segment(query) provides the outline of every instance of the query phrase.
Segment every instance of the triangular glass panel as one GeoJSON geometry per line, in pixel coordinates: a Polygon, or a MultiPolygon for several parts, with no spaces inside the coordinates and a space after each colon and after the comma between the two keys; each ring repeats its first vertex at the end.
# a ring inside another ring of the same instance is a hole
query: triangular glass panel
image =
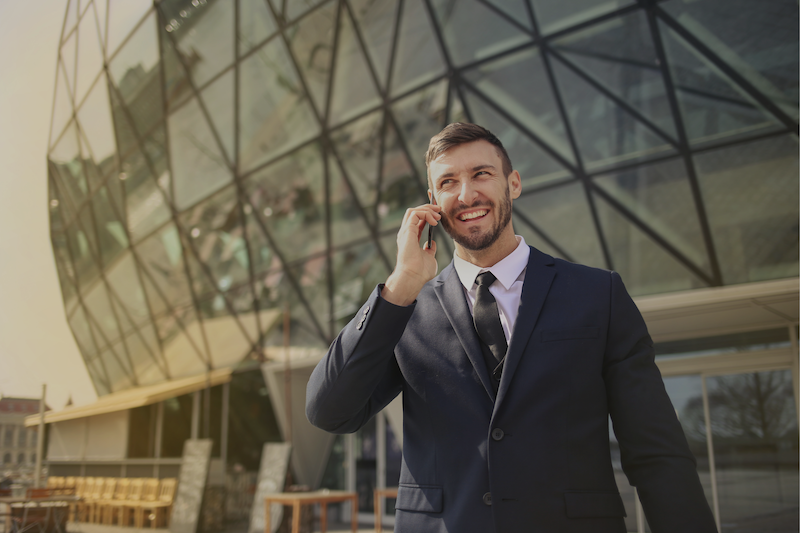
{"type": "Polygon", "coordinates": [[[619,0],[612,2],[605,0],[574,0],[568,3],[562,2],[554,2],[550,0],[532,0],[532,5],[541,35],[547,35],[596,18],[635,2],[635,0],[619,0]]]}
{"type": "Polygon", "coordinates": [[[709,285],[669,253],[602,199],[595,194],[598,216],[604,232],[615,270],[620,273],[629,293],[634,296],[663,293],[705,287],[709,285]]]}
{"type": "Polygon", "coordinates": [[[165,103],[169,109],[177,108],[184,102],[195,94],[185,68],[190,68],[199,61],[199,57],[195,55],[181,57],[181,53],[176,50],[173,42],[165,28],[160,28],[161,48],[163,67],[164,85],[163,90],[165,103]]]}
{"type": "Polygon", "coordinates": [[[605,260],[600,246],[598,232],[593,221],[584,186],[576,181],[565,185],[551,188],[524,195],[514,201],[514,208],[520,211],[544,232],[575,261],[592,266],[607,268],[605,260]]]}
{"type": "Polygon", "coordinates": [[[391,122],[388,120],[384,132],[384,140],[380,187],[380,201],[377,207],[380,227],[399,225],[402,221],[406,210],[412,206],[428,203],[426,177],[419,177],[408,159],[396,130],[391,122]]]}
{"type": "Polygon", "coordinates": [[[328,324],[323,324],[320,320],[322,314],[327,312],[328,304],[318,309],[312,308],[318,315],[311,315],[308,308],[293,291],[284,297],[279,310],[272,310],[269,316],[273,317],[272,321],[265,318],[262,322],[265,354],[268,361],[283,361],[286,354],[284,346],[284,322],[282,314],[285,310],[288,300],[289,310],[289,338],[290,354],[307,355],[320,349],[324,350],[332,339],[328,332],[328,324]]]}
{"type": "Polygon", "coordinates": [[[389,274],[377,248],[374,243],[369,242],[335,253],[332,258],[332,268],[334,280],[333,313],[335,324],[335,329],[341,329],[351,319],[378,284],[384,282],[389,274]]]}
{"type": "Polygon", "coordinates": [[[142,258],[134,261],[141,275],[141,282],[144,289],[152,317],[158,317],[169,312],[169,305],[164,294],[159,291],[155,286],[147,270],[142,267],[142,258]]]}
{"type": "Polygon", "coordinates": [[[325,213],[325,192],[323,162],[320,149],[317,144],[312,144],[247,177],[243,184],[254,213],[268,229],[279,251],[272,251],[280,254],[287,262],[325,251],[326,246],[325,213]],[[296,238],[302,231],[303,239],[296,238]],[[291,180],[285,178],[291,176],[291,180]]]}
{"type": "Polygon", "coordinates": [[[108,377],[110,386],[112,392],[118,392],[129,389],[137,385],[136,379],[131,370],[122,360],[124,348],[120,342],[101,353],[100,358],[103,362],[103,366],[108,377]]]}
{"type": "Polygon", "coordinates": [[[92,6],[96,11],[96,17],[98,22],[99,32],[99,37],[101,44],[101,49],[105,54],[106,33],[107,11],[107,0],[95,0],[92,2],[92,6]]]}
{"type": "Polygon", "coordinates": [[[269,37],[274,34],[277,28],[265,0],[240,0],[239,5],[239,32],[237,37],[240,46],[239,49],[240,54],[245,54],[252,48],[261,43],[269,37]]]}
{"type": "Polygon", "coordinates": [[[533,36],[511,23],[498,13],[477,0],[433,0],[431,3],[436,14],[452,62],[456,65],[462,65],[489,57],[530,42],[533,36]]]}
{"type": "Polygon", "coordinates": [[[49,156],[49,160],[60,176],[59,186],[67,195],[73,206],[78,206],[82,204],[88,191],[88,185],[78,142],[77,129],[73,121],[49,156]]]}
{"type": "Polygon", "coordinates": [[[447,68],[423,0],[404,0],[400,14],[401,18],[395,53],[393,71],[391,79],[392,95],[398,95],[423,84],[445,73],[447,68]]]}
{"type": "Polygon", "coordinates": [[[89,89],[103,69],[103,59],[102,44],[97,33],[98,29],[94,9],[89,8],[80,23],[78,30],[78,47],[75,102],[81,102],[89,89]]]}
{"type": "Polygon", "coordinates": [[[334,2],[329,2],[286,30],[286,35],[290,45],[294,58],[315,105],[320,114],[324,114],[327,103],[331,68],[333,44],[338,3],[334,2]]]}
{"type": "Polygon", "coordinates": [[[173,42],[189,68],[195,86],[200,87],[234,62],[234,0],[216,0],[212,2],[202,2],[195,0],[171,0],[159,2],[158,6],[162,14],[161,20],[165,22],[166,38],[173,42]]]}
{"type": "Polygon", "coordinates": [[[99,82],[95,84],[78,111],[78,122],[82,130],[88,145],[87,147],[98,170],[100,176],[104,177],[111,173],[115,166],[116,144],[108,94],[108,88],[104,74],[99,82]]]}
{"type": "Polygon", "coordinates": [[[233,161],[235,156],[234,151],[235,132],[234,127],[235,118],[234,111],[235,90],[234,83],[234,71],[232,70],[216,80],[202,92],[201,99],[210,117],[212,125],[224,147],[228,161],[233,161]]]}
{"type": "Polygon", "coordinates": [[[81,156],[84,166],[84,171],[87,178],[87,183],[90,191],[95,192],[103,182],[100,169],[95,164],[87,141],[81,130],[80,132],[80,124],[78,124],[78,131],[81,156]]]}
{"type": "Polygon", "coordinates": [[[333,80],[330,108],[328,112],[328,123],[332,125],[339,124],[380,104],[381,98],[373,82],[373,78],[363,51],[357,37],[353,23],[345,8],[341,13],[337,49],[337,55],[333,80]],[[358,83],[352,82],[359,79],[358,83]]]}
{"type": "Polygon", "coordinates": [[[114,264],[105,271],[107,281],[111,290],[116,296],[119,305],[134,324],[138,326],[148,322],[151,316],[147,303],[135,262],[131,253],[127,252],[114,264]]]}
{"type": "MultiPolygon", "coordinates": [[[[200,262],[212,272],[218,290],[225,292],[231,288],[249,280],[249,255],[244,237],[244,230],[240,214],[241,210],[237,200],[237,190],[232,184],[190,210],[180,214],[180,222],[194,252],[198,257],[200,262]]],[[[200,297],[201,293],[195,290],[195,294],[200,297]]]]}
{"type": "MultiPolygon", "coordinates": [[[[501,114],[481,98],[474,95],[471,91],[464,89],[464,93],[474,120],[491,131],[500,139],[509,155],[513,168],[519,172],[522,179],[523,191],[531,190],[542,185],[569,179],[573,174],[558,161],[535,142],[526,134],[509,122],[508,118],[501,114]]],[[[519,114],[513,116],[519,119],[519,114]]]]}
{"type": "Polygon", "coordinates": [[[548,235],[543,234],[542,230],[538,226],[532,227],[528,222],[527,216],[524,220],[516,214],[513,218],[513,226],[515,234],[522,236],[524,238],[527,245],[532,246],[538,250],[549,255],[569,261],[573,261],[569,254],[559,249],[552,244],[548,235]]]}
{"type": "Polygon", "coordinates": [[[69,324],[81,353],[85,359],[91,357],[97,353],[97,348],[95,342],[92,337],[89,324],[85,314],[83,306],[79,305],[75,310],[71,317],[68,318],[69,324]]]}
{"type": "Polygon", "coordinates": [[[80,223],[80,219],[76,219],[71,225],[67,227],[66,233],[72,257],[77,273],[77,278],[80,287],[86,288],[99,276],[99,267],[89,243],[88,231],[84,229],[80,223]]]}
{"type": "Polygon", "coordinates": [[[55,182],[59,179],[57,171],[54,171],[50,165],[48,165],[48,196],[49,218],[49,227],[51,231],[59,232],[64,231],[66,222],[65,217],[65,211],[66,205],[62,206],[60,196],[55,182]]]}
{"type": "Polygon", "coordinates": [[[101,280],[94,284],[88,291],[84,291],[84,296],[83,301],[91,321],[93,319],[101,334],[102,342],[98,338],[98,342],[112,344],[119,340],[122,336],[118,326],[117,319],[112,309],[105,283],[101,280]]]}
{"type": "Polygon", "coordinates": [[[426,181],[427,170],[425,164],[425,157],[431,137],[437,134],[445,125],[447,101],[448,81],[444,80],[414,93],[405,98],[394,103],[392,107],[393,114],[400,130],[411,157],[411,163],[415,166],[418,175],[426,181]]]}
{"type": "Polygon", "coordinates": [[[273,269],[280,269],[280,263],[279,258],[274,254],[269,241],[264,232],[253,207],[250,203],[245,203],[243,209],[245,214],[246,228],[246,239],[249,249],[250,255],[249,255],[254,275],[273,269]]]}
{"type": "Polygon", "coordinates": [[[199,262],[196,257],[197,252],[194,239],[182,233],[183,242],[185,250],[185,258],[188,267],[192,290],[198,302],[199,311],[206,316],[214,316],[218,313],[226,313],[226,306],[219,287],[225,284],[224,280],[217,281],[213,272],[210,272],[207,266],[199,262]],[[217,298],[213,305],[213,309],[203,303],[202,300],[207,300],[210,298],[217,298]],[[210,310],[211,314],[204,314],[210,310]]]}
{"type": "Polygon", "coordinates": [[[313,313],[316,321],[311,324],[318,325],[324,334],[329,336],[331,331],[329,319],[330,315],[331,301],[329,293],[328,272],[328,259],[322,254],[306,261],[302,264],[290,266],[287,270],[294,278],[302,291],[304,302],[313,313]]]}
{"type": "Polygon", "coordinates": [[[456,122],[470,122],[469,114],[460,95],[463,94],[464,90],[459,91],[457,86],[452,85],[450,91],[450,103],[448,112],[448,116],[445,122],[449,123],[456,122]]]}
{"type": "MultiPolygon", "coordinates": [[[[174,336],[164,343],[164,356],[171,379],[175,379],[204,373],[211,369],[205,359],[198,354],[197,349],[189,337],[202,338],[201,326],[200,322],[195,321],[187,325],[187,332],[176,328],[174,336]]],[[[146,372],[142,379],[148,380],[152,379],[146,372]]]]}
{"type": "Polygon", "coordinates": [[[594,183],[626,209],[643,221],[655,232],[698,268],[704,269],[710,277],[710,261],[702,236],[702,231],[686,170],[682,159],[678,158],[664,162],[638,167],[622,172],[594,178],[594,183]]]}
{"type": "Polygon", "coordinates": [[[195,99],[169,116],[169,132],[171,161],[174,191],[174,202],[177,210],[183,210],[232,181],[232,173],[220,151],[221,149],[207,122],[206,117],[195,99]]]}
{"type": "Polygon", "coordinates": [[[586,82],[554,58],[552,64],[572,127],[585,167],[590,170],[654,158],[676,153],[674,146],[655,134],[652,130],[595,88],[586,82]]]}
{"type": "Polygon", "coordinates": [[[87,371],[94,386],[97,395],[101,397],[112,392],[107,379],[98,358],[94,360],[86,362],[87,371]]]}
{"type": "Polygon", "coordinates": [[[767,9],[757,3],[740,2],[736,7],[736,16],[731,16],[731,4],[722,0],[705,0],[701,2],[674,2],[664,3],[662,9],[674,17],[677,22],[764,95],[777,104],[783,111],[796,120],[798,116],[798,40],[797,36],[798,4],[794,2],[782,2],[767,9]]]}
{"type": "Polygon", "coordinates": [[[63,63],[59,60],[56,71],[56,79],[54,103],[50,134],[50,144],[51,146],[58,141],[66,125],[72,116],[73,112],[73,106],[70,93],[67,87],[67,83],[63,63]]]}
{"type": "Polygon", "coordinates": [[[138,134],[134,129],[129,119],[129,111],[122,101],[117,91],[119,91],[107,77],[108,87],[108,92],[113,125],[116,133],[115,137],[119,156],[122,158],[138,147],[138,134]]]}
{"type": "Polygon", "coordinates": [[[609,91],[633,107],[673,139],[677,139],[674,121],[650,30],[643,11],[637,11],[631,14],[597,25],[576,33],[571,33],[553,42],[554,48],[573,64],[609,91]]]}
{"type": "Polygon", "coordinates": [[[155,328],[152,324],[147,324],[139,329],[138,333],[134,335],[127,340],[132,359],[133,359],[134,367],[140,385],[145,385],[157,383],[166,380],[170,378],[169,370],[163,357],[160,352],[156,335],[155,328]]]}
{"type": "Polygon", "coordinates": [[[76,62],[77,62],[77,48],[78,32],[74,31],[64,43],[61,48],[59,55],[64,66],[64,70],[66,74],[66,80],[69,92],[73,99],[75,101],[76,62]]]}
{"type": "MultiPolygon", "coordinates": [[[[129,35],[134,28],[151,8],[152,4],[149,2],[131,2],[128,0],[108,0],[109,4],[108,10],[107,47],[107,57],[114,55],[120,45],[129,35]]],[[[157,46],[157,42],[151,43],[157,46]]]]}
{"type": "Polygon", "coordinates": [[[53,247],[56,265],[65,309],[70,313],[77,302],[77,290],[74,280],[74,270],[68,255],[66,234],[53,231],[51,233],[51,243],[53,247]]]}
{"type": "MultiPolygon", "coordinates": [[[[163,116],[163,107],[160,77],[158,38],[155,13],[151,13],[130,38],[111,60],[109,67],[110,79],[116,87],[140,136],[146,135],[155,123],[160,122],[163,116]]],[[[116,3],[111,6],[112,13],[120,4],[116,3]]]]}
{"type": "Polygon", "coordinates": [[[284,17],[287,22],[291,22],[314,7],[322,2],[324,0],[292,0],[288,1],[280,0],[273,0],[274,5],[285,4],[285,10],[284,17]]]}
{"type": "Polygon", "coordinates": [[[289,55],[280,39],[274,39],[254,54],[244,60],[240,67],[240,114],[239,129],[240,139],[239,158],[241,170],[245,171],[288,151],[317,136],[320,130],[320,126],[304,93],[289,55]]]}
{"type": "Polygon", "coordinates": [[[184,358],[197,360],[189,362],[189,366],[199,363],[207,367],[208,357],[202,328],[194,305],[190,305],[175,310],[171,313],[154,320],[162,343],[165,360],[168,366],[172,363],[178,362],[180,367],[185,366],[187,362],[180,362],[179,359],[184,358]]]}
{"type": "Polygon", "coordinates": [[[491,4],[500,10],[519,24],[523,25],[528,31],[532,31],[530,16],[527,8],[526,7],[526,0],[486,0],[491,4]]]}
{"type": "Polygon", "coordinates": [[[168,223],[166,226],[147,238],[136,246],[137,252],[143,266],[166,300],[173,307],[188,305],[193,301],[187,278],[185,273],[183,251],[180,237],[174,223],[168,223]]]}
{"type": "MultiPolygon", "coordinates": [[[[490,99],[531,133],[567,162],[574,163],[574,158],[559,108],[553,94],[548,75],[543,63],[539,49],[527,49],[484,65],[463,73],[465,78],[484,99],[490,99]]],[[[469,107],[470,112],[475,115],[476,111],[469,107]]],[[[472,117],[476,121],[480,122],[477,117],[472,117]]]]}
{"type": "Polygon", "coordinates": [[[694,161],[709,223],[725,284],[745,283],[798,276],[798,199],[799,195],[797,137],[791,134],[749,142],[695,154],[694,161]]]}
{"type": "Polygon", "coordinates": [[[92,203],[94,219],[94,226],[99,240],[98,245],[104,267],[110,267],[117,257],[129,247],[129,241],[124,225],[124,220],[120,218],[118,212],[110,203],[107,190],[103,186],[92,198],[92,203]]]}
{"type": "Polygon", "coordinates": [[[352,242],[362,240],[369,237],[370,222],[364,219],[368,207],[360,206],[351,186],[346,180],[335,157],[329,156],[327,169],[330,195],[331,222],[330,229],[332,246],[337,247],[352,242]]]}
{"type": "Polygon", "coordinates": [[[167,192],[170,188],[170,174],[165,170],[158,178],[151,173],[154,165],[142,152],[137,150],[127,157],[122,163],[121,171],[117,178],[111,177],[109,181],[117,179],[123,182],[125,191],[126,223],[133,242],[137,242],[169,219],[170,215],[167,192]]]}
{"type": "Polygon", "coordinates": [[[687,136],[691,144],[698,145],[710,142],[730,141],[734,139],[784,128],[782,124],[699,53],[670,29],[661,22],[660,27],[664,46],[682,114],[687,136]]]}
{"type": "Polygon", "coordinates": [[[77,23],[79,18],[78,8],[79,0],[68,0],[67,4],[62,38],[69,36],[77,23]]]}
{"type": "MultiPolygon", "coordinates": [[[[250,285],[248,283],[230,290],[225,296],[236,312],[233,316],[226,310],[211,317],[204,317],[203,325],[209,344],[213,368],[222,368],[234,366],[252,352],[258,341],[259,331],[257,318],[253,308],[253,296],[250,285]]],[[[202,302],[199,306],[204,309],[202,302]]]]}
{"type": "Polygon", "coordinates": [[[348,177],[361,205],[364,209],[371,225],[375,226],[377,222],[378,187],[380,186],[381,172],[379,166],[384,118],[384,113],[377,111],[367,116],[333,132],[331,136],[333,147],[344,167],[348,177]]]}
{"type": "Polygon", "coordinates": [[[379,2],[372,0],[351,0],[352,12],[355,21],[365,42],[366,49],[382,87],[386,86],[389,73],[390,58],[395,31],[396,19],[398,12],[398,0],[387,0],[379,2]]]}
{"type": "Polygon", "coordinates": [[[115,300],[112,293],[112,301],[115,307],[121,328],[125,336],[124,341],[127,356],[126,361],[134,375],[138,375],[140,370],[150,365],[154,365],[159,367],[163,374],[167,372],[160,355],[154,334],[151,338],[146,338],[142,332],[154,332],[152,324],[147,324],[140,328],[135,328],[133,324],[120,307],[119,301],[115,300]]]}

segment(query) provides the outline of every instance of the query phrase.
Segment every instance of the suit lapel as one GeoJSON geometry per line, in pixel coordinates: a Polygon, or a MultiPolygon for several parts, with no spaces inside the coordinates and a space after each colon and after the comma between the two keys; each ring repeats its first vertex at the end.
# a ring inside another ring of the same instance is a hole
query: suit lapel
{"type": "Polygon", "coordinates": [[[553,264],[553,258],[531,247],[529,259],[525,275],[518,313],[504,365],[495,408],[501,403],[509,387],[511,381],[521,359],[526,354],[526,348],[539,316],[556,273],[553,264]]]}
{"type": "Polygon", "coordinates": [[[457,274],[451,263],[440,275],[434,285],[434,291],[439,299],[444,312],[451,324],[460,342],[489,396],[491,400],[495,401],[495,394],[491,383],[491,379],[486,368],[477,334],[474,329],[472,317],[463,291],[463,287],[457,274]]]}

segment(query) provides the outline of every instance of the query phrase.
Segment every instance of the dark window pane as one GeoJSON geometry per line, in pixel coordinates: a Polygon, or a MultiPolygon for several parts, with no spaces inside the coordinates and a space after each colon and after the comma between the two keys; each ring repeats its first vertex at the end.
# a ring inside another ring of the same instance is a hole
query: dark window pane
{"type": "Polygon", "coordinates": [[[163,423],[163,434],[161,446],[161,453],[162,457],[182,457],[184,442],[191,437],[192,403],[192,393],[163,401],[164,408],[163,423]]]}
{"type": "Polygon", "coordinates": [[[156,405],[148,405],[129,409],[128,440],[128,458],[143,458],[154,457],[155,453],[155,445],[156,405]]]}
{"type": "Polygon", "coordinates": [[[694,156],[701,188],[725,283],[729,284],[798,276],[798,145],[795,137],[785,136],[763,140],[702,153],[694,156]]]}

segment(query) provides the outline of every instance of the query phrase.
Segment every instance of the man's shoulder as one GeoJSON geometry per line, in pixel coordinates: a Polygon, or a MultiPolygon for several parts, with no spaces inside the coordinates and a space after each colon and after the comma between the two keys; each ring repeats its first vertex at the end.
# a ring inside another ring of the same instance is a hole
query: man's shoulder
{"type": "Polygon", "coordinates": [[[603,278],[608,279],[612,272],[606,269],[569,261],[561,258],[551,256],[531,246],[531,252],[529,262],[529,267],[532,265],[544,265],[555,269],[558,274],[593,280],[603,278]]]}

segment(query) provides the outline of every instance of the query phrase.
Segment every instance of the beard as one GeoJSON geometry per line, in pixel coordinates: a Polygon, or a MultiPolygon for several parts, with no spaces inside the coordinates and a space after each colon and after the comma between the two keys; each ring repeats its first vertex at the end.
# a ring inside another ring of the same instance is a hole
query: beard
{"type": "Polygon", "coordinates": [[[511,220],[512,215],[510,192],[506,187],[505,196],[496,209],[494,203],[489,201],[479,201],[470,206],[459,204],[442,216],[440,222],[445,230],[457,244],[468,250],[477,251],[487,249],[496,242],[511,220]],[[450,222],[455,219],[455,214],[460,211],[478,207],[487,207],[494,210],[496,217],[495,224],[487,231],[481,232],[480,228],[474,227],[466,234],[457,233],[450,222]]]}

